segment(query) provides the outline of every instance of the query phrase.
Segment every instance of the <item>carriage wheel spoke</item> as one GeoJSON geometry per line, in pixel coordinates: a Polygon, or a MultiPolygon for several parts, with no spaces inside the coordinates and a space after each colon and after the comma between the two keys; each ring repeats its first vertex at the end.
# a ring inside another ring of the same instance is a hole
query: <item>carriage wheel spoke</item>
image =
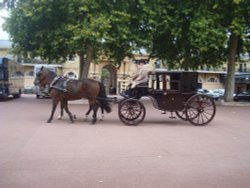
{"type": "Polygon", "coordinates": [[[145,107],[137,100],[133,99],[129,99],[125,101],[121,104],[121,105],[119,109],[119,117],[125,124],[130,125],[136,125],[140,123],[144,119],[145,115],[145,107]]]}
{"type": "Polygon", "coordinates": [[[215,112],[215,105],[213,100],[207,96],[198,94],[192,97],[187,101],[187,105],[186,110],[187,110],[186,114],[188,119],[190,122],[191,123],[195,125],[204,125],[208,123],[214,118],[215,112]]]}

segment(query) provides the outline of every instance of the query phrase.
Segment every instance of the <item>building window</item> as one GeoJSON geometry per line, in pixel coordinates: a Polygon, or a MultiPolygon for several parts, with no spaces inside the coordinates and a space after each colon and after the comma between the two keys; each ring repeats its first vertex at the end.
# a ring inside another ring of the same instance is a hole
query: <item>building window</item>
{"type": "Polygon", "coordinates": [[[25,74],[27,76],[34,76],[34,71],[33,70],[31,71],[26,71],[25,74]]]}
{"type": "Polygon", "coordinates": [[[75,73],[71,72],[69,72],[69,74],[68,72],[66,76],[71,79],[76,79],[77,77],[75,73]]]}
{"type": "Polygon", "coordinates": [[[75,55],[70,55],[68,59],[70,60],[68,61],[75,61],[75,55]]]}
{"type": "Polygon", "coordinates": [[[241,72],[246,72],[247,71],[246,64],[247,63],[241,63],[240,62],[238,71],[241,72]]]}
{"type": "Polygon", "coordinates": [[[216,83],[217,81],[217,79],[213,77],[210,78],[206,81],[209,82],[216,83]]]}
{"type": "Polygon", "coordinates": [[[20,71],[16,71],[15,76],[20,76],[18,77],[24,76],[22,72],[20,71]]]}
{"type": "Polygon", "coordinates": [[[31,71],[27,74],[30,76],[34,76],[34,71],[31,71]]]}

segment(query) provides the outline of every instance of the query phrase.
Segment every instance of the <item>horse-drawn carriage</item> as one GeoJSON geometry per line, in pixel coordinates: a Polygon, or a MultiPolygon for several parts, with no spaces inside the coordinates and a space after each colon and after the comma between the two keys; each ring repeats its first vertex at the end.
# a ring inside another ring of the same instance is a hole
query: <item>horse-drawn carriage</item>
{"type": "Polygon", "coordinates": [[[168,71],[161,69],[149,72],[149,80],[147,84],[143,84],[138,86],[132,91],[128,92],[127,91],[128,95],[121,95],[125,97],[119,104],[119,117],[122,122],[128,125],[137,125],[143,121],[146,114],[146,110],[144,105],[140,100],[141,97],[149,97],[152,101],[154,107],[165,112],[171,112],[172,118],[174,113],[178,117],[195,125],[205,125],[212,121],[215,115],[216,111],[216,107],[213,99],[205,95],[197,94],[197,86],[198,72],[192,72],[168,71]]]}
{"type": "Polygon", "coordinates": [[[202,94],[197,94],[197,84],[198,72],[183,72],[160,70],[149,72],[149,80],[147,84],[142,84],[131,90],[131,88],[126,96],[122,94],[123,99],[119,100],[115,98],[108,98],[105,92],[104,85],[98,81],[90,79],[76,80],[70,80],[62,77],[58,77],[55,73],[45,68],[41,68],[36,77],[35,84],[41,87],[50,86],[50,94],[52,98],[52,112],[47,122],[50,123],[52,121],[56,107],[59,102],[61,103],[61,116],[64,108],[73,123],[73,117],[68,108],[68,101],[86,98],[89,102],[90,109],[87,113],[93,110],[93,116],[92,123],[94,124],[97,120],[96,115],[98,108],[104,109],[108,112],[112,111],[108,103],[112,101],[118,103],[119,107],[118,115],[122,122],[128,125],[137,125],[144,120],[146,113],[145,107],[140,100],[141,97],[149,97],[153,102],[154,107],[165,112],[168,111],[173,115],[174,112],[178,117],[195,125],[205,125],[212,121],[216,112],[216,107],[212,98],[202,94]]]}

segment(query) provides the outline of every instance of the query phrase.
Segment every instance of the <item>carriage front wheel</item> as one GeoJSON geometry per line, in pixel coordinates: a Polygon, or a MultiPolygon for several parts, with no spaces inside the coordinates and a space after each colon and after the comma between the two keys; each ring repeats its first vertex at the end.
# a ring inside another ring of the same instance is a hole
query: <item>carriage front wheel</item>
{"type": "Polygon", "coordinates": [[[216,107],[213,99],[208,96],[200,94],[197,94],[188,99],[187,103],[186,104],[186,116],[189,122],[194,125],[205,125],[211,122],[213,119],[216,113],[216,107]]]}
{"type": "Polygon", "coordinates": [[[183,119],[181,120],[187,121],[188,119],[186,115],[186,111],[185,108],[180,111],[177,111],[175,112],[178,118],[183,119]]]}
{"type": "Polygon", "coordinates": [[[137,125],[143,121],[145,117],[146,111],[144,106],[139,100],[133,99],[128,99],[124,101],[119,105],[119,117],[121,121],[127,125],[137,125]]]}

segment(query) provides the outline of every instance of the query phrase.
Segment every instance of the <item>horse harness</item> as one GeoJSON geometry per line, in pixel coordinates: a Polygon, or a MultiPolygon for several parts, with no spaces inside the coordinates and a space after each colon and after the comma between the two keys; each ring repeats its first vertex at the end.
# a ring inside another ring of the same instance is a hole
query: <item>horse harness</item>
{"type": "Polygon", "coordinates": [[[68,82],[72,81],[72,79],[67,78],[66,80],[65,78],[60,76],[56,76],[53,80],[50,85],[49,90],[49,92],[52,88],[62,92],[64,93],[68,92],[67,87],[66,89],[68,82]],[[62,81],[60,85],[59,86],[55,86],[55,84],[59,81],[61,80],[62,81]]]}

